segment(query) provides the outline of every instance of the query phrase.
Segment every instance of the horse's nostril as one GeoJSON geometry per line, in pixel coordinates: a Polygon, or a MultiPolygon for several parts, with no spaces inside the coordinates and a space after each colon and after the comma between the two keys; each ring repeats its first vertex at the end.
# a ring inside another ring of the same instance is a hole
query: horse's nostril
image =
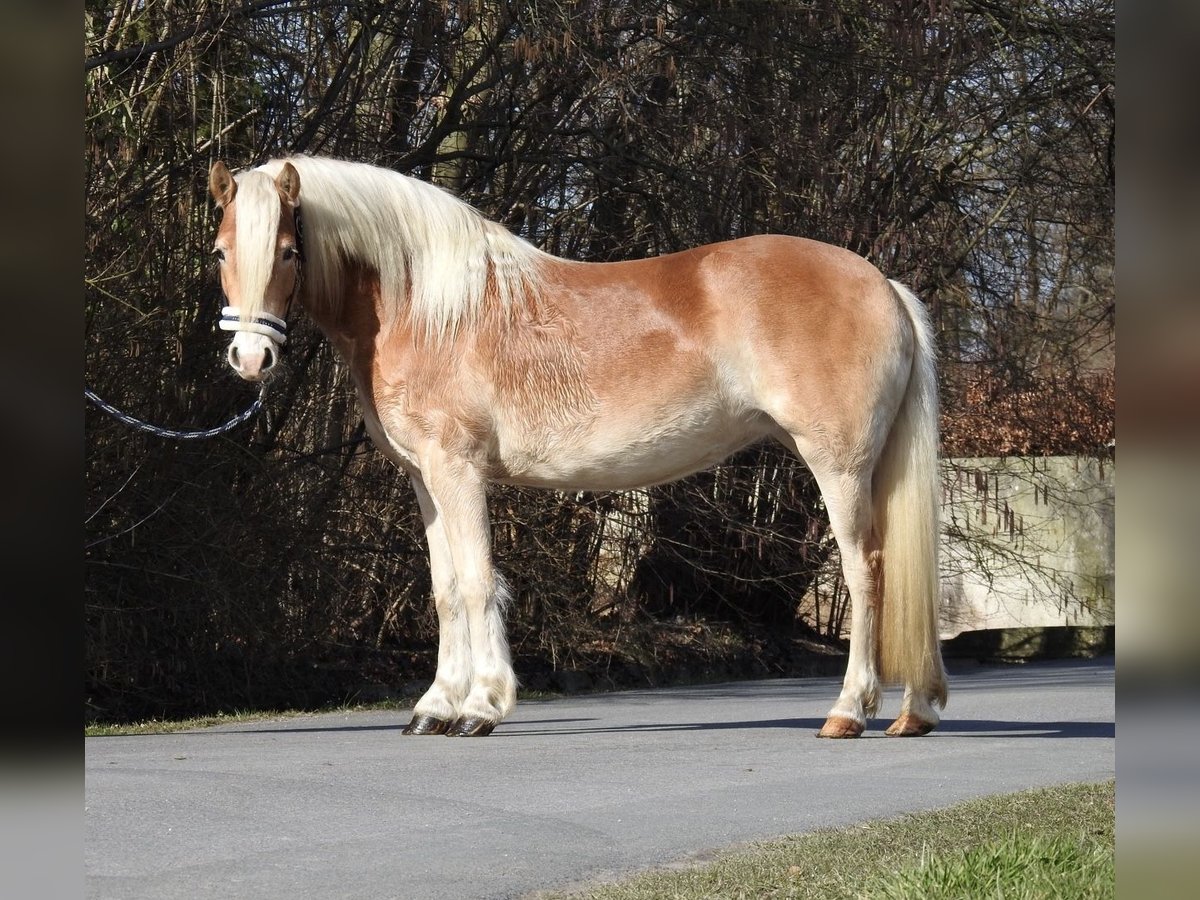
{"type": "Polygon", "coordinates": [[[269,369],[273,366],[275,359],[271,347],[264,348],[264,354],[262,368],[265,371],[269,369]]]}
{"type": "Polygon", "coordinates": [[[238,350],[236,345],[230,345],[228,352],[228,361],[233,368],[239,370],[241,369],[238,350]]]}

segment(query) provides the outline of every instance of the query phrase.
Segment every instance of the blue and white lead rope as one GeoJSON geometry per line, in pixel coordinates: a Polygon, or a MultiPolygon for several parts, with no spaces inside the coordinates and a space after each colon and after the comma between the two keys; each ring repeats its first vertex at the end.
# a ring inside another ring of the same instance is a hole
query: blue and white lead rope
{"type": "Polygon", "coordinates": [[[86,387],[83,394],[87,400],[126,424],[141,430],[164,438],[181,439],[200,439],[214,437],[228,431],[241,424],[257,413],[263,404],[266,388],[264,383],[260,388],[259,394],[250,407],[221,426],[204,430],[188,431],[169,429],[147,423],[123,412],[100,398],[86,387]]]}

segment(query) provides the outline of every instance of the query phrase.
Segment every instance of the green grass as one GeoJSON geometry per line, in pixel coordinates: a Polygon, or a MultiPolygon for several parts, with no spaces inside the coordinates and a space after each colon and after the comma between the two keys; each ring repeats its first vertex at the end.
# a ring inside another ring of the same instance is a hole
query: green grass
{"type": "Polygon", "coordinates": [[[956,853],[929,856],[917,867],[903,870],[880,884],[872,893],[885,900],[975,898],[1021,898],[1072,897],[1109,897],[1113,895],[1114,868],[1112,850],[1084,836],[1031,837],[1015,832],[1003,839],[956,853]]]}
{"type": "Polygon", "coordinates": [[[778,898],[867,898],[883,900],[976,900],[1029,900],[1039,898],[1111,898],[1114,893],[1114,781],[1098,784],[1070,785],[981,799],[941,810],[840,829],[824,830],[729,852],[702,866],[651,872],[618,884],[598,886],[566,894],[539,893],[539,900],[570,897],[594,900],[700,900],[778,898]]]}

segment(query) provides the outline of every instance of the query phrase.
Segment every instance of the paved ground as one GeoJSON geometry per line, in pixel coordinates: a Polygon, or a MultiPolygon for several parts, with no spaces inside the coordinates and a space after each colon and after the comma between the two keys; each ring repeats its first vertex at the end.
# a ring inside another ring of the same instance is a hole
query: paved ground
{"type": "MultiPolygon", "coordinates": [[[[779,680],[617,693],[524,704],[489,739],[402,738],[408,714],[387,712],[319,715],[164,735],[88,738],[85,753],[85,861],[87,897],[138,898],[503,898],[600,879],[699,855],[730,844],[945,805],[976,796],[1058,783],[1100,780],[1114,776],[1114,669],[1111,660],[952,669],[950,703],[941,729],[924,739],[885,739],[882,718],[858,741],[818,741],[813,736],[838,691],[836,679],[779,680]]],[[[899,693],[889,692],[884,713],[896,713],[899,693]]]]}

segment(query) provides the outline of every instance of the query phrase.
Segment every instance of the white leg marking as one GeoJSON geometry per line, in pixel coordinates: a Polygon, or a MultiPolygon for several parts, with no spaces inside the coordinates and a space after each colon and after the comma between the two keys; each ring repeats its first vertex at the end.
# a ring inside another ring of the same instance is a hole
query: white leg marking
{"type": "Polygon", "coordinates": [[[822,473],[813,469],[830,518],[831,527],[841,555],[844,578],[851,597],[850,650],[842,690],[828,716],[849,719],[861,727],[880,710],[881,690],[876,669],[875,579],[869,563],[872,518],[869,480],[850,475],[822,473]]]}
{"type": "Polygon", "coordinates": [[[512,668],[503,618],[503,608],[508,596],[507,588],[493,567],[485,484],[475,470],[465,462],[438,454],[428,465],[430,491],[438,511],[452,563],[457,596],[464,625],[469,690],[458,705],[458,716],[499,722],[511,712],[516,703],[516,679],[512,668]]]}
{"type": "Polygon", "coordinates": [[[455,719],[469,690],[472,676],[470,638],[463,602],[458,590],[449,543],[438,508],[418,475],[412,478],[424,521],[429,552],[432,585],[439,626],[438,664],[434,682],[416,704],[414,710],[415,715],[427,715],[446,721],[455,719]]]}

